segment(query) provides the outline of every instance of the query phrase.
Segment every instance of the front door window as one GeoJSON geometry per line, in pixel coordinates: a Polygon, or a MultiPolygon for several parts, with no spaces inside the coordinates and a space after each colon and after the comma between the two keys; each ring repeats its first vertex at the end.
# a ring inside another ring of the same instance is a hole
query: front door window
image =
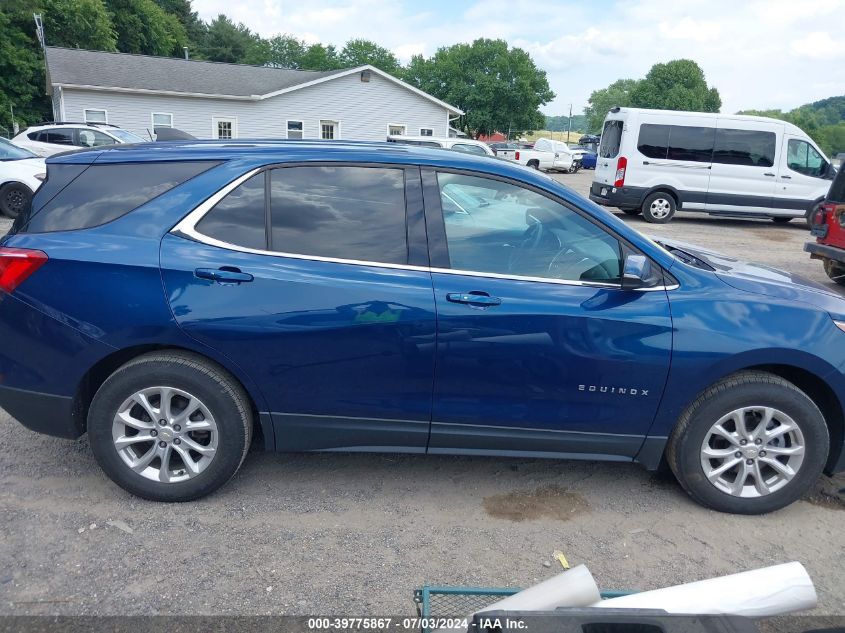
{"type": "Polygon", "coordinates": [[[797,139],[789,139],[787,149],[787,164],[790,170],[807,176],[816,177],[822,177],[826,171],[827,163],[820,153],[811,145],[805,141],[797,139]]]}

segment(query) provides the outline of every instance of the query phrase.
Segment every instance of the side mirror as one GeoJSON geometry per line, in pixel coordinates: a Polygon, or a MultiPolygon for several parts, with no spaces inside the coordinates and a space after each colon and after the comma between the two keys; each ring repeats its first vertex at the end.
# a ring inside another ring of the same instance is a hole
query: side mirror
{"type": "Polygon", "coordinates": [[[638,254],[630,254],[625,257],[621,285],[623,289],[631,290],[646,287],[650,285],[651,271],[651,265],[650,261],[646,256],[638,254]]]}

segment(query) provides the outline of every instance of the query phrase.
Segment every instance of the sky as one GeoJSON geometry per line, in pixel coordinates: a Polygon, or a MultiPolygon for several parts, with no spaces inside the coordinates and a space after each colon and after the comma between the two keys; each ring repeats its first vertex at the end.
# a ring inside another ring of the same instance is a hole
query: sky
{"type": "Polygon", "coordinates": [[[393,51],[404,64],[414,54],[432,55],[438,48],[483,37],[502,39],[529,52],[538,67],[546,71],[555,99],[540,109],[550,115],[582,112],[592,91],[605,87],[619,78],[642,78],[653,64],[679,58],[691,58],[703,68],[708,82],[720,91],[723,112],[776,108],[787,110],[822,98],[845,94],[845,35],[841,28],[845,10],[845,0],[582,0],[578,2],[541,0],[345,0],[193,0],[194,9],[207,21],[222,13],[266,37],[286,32],[309,42],[331,43],[340,48],[348,39],[367,38],[393,51]]]}

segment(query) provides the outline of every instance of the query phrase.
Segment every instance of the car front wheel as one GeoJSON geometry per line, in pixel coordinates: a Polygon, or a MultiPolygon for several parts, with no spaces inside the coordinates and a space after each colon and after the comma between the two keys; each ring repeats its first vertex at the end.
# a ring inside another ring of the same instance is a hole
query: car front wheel
{"type": "Polygon", "coordinates": [[[88,415],[88,433],[94,455],[101,467],[114,482],[135,495],[155,501],[188,501],[209,494],[227,482],[240,467],[249,446],[253,422],[250,401],[238,382],[221,367],[199,356],[185,352],[156,352],[141,356],[123,365],[106,380],[94,396],[88,415]]]}
{"type": "Polygon", "coordinates": [[[825,272],[830,279],[836,283],[841,285],[845,285],[845,268],[839,263],[829,259],[825,259],[824,262],[824,268],[825,272]]]}
{"type": "Polygon", "coordinates": [[[762,514],[785,507],[806,493],[822,472],[829,450],[828,430],[821,412],[808,396],[791,383],[775,375],[757,371],[745,371],[729,377],[706,390],[683,414],[672,434],[667,449],[668,463],[681,485],[696,501],[719,511],[743,514],[762,514]]]}
{"type": "Polygon", "coordinates": [[[30,203],[33,195],[32,191],[25,184],[13,182],[0,187],[0,212],[7,217],[14,219],[22,212],[23,212],[30,203]]]}

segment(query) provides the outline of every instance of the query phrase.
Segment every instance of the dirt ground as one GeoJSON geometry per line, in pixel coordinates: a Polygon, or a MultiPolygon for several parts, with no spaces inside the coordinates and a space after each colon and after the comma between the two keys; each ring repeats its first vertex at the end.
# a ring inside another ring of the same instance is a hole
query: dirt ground
{"type": "MultiPolygon", "coordinates": [[[[845,487],[845,478],[822,479],[814,495],[770,516],[754,517],[723,515],[695,505],[668,475],[648,473],[635,465],[459,457],[320,454],[294,455],[251,454],[235,479],[214,496],[189,504],[169,505],[139,501],[110,483],[96,466],[85,438],[69,441],[36,435],[0,412],[0,614],[413,614],[412,591],[423,584],[526,587],[559,571],[551,552],[561,549],[572,564],[586,563],[603,589],[648,589],[795,560],[805,564],[819,592],[818,615],[845,615],[845,539],[842,531],[845,503],[835,490],[845,487]]],[[[762,261],[828,283],[820,267],[801,251],[809,233],[799,220],[782,227],[767,221],[721,220],[698,214],[680,215],[671,223],[660,227],[624,216],[638,229],[712,247],[732,255],[762,261]]],[[[588,189],[592,173],[556,176],[583,193],[588,189]]]]}

